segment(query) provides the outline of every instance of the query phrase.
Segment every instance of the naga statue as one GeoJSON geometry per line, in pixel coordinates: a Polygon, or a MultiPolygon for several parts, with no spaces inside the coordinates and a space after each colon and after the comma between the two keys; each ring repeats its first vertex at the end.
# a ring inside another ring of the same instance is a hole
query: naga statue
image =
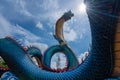
{"type": "Polygon", "coordinates": [[[66,13],[57,21],[55,31],[56,31],[54,36],[55,38],[59,43],[59,45],[51,46],[53,47],[48,48],[44,54],[43,56],[38,48],[34,47],[24,48],[19,45],[13,38],[9,37],[4,38],[0,39],[0,56],[2,57],[12,73],[16,76],[21,80],[102,80],[113,77],[118,77],[120,73],[120,5],[120,0],[85,0],[85,4],[87,5],[87,12],[90,24],[92,39],[92,46],[90,51],[88,55],[83,63],[79,64],[77,59],[74,53],[65,40],[63,34],[63,24],[72,17],[74,16],[72,12],[70,11],[66,13]],[[51,69],[50,64],[51,59],[53,55],[58,52],[61,52],[66,55],[67,59],[67,67],[64,69],[60,71],[55,70],[51,69]],[[31,57],[35,57],[38,63],[38,66],[34,64],[34,63],[31,59],[31,57]]]}

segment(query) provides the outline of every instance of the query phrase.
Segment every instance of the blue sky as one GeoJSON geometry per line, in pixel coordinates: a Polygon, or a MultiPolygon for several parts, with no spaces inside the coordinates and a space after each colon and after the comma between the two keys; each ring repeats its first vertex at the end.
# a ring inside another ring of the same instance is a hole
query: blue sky
{"type": "MultiPolygon", "coordinates": [[[[65,38],[68,43],[72,48],[75,53],[79,59],[80,62],[81,58],[85,58],[83,53],[87,52],[89,47],[89,45],[91,42],[91,35],[89,23],[87,15],[85,12],[82,12],[78,9],[80,9],[80,6],[83,1],[84,0],[0,0],[0,38],[4,38],[6,36],[12,36],[21,41],[21,43],[27,46],[32,45],[36,46],[42,50],[43,53],[48,47],[58,44],[58,43],[54,38],[52,35],[54,32],[55,24],[59,17],[60,18],[64,13],[65,12],[71,9],[75,16],[69,21],[65,23],[64,28],[64,34],[65,38]]],[[[59,55],[64,59],[61,59],[62,67],[65,65],[65,60],[64,55],[59,55]]],[[[57,58],[54,58],[52,64],[54,65],[51,67],[55,68],[56,62],[55,62],[57,58]]],[[[56,54],[55,57],[57,56],[56,54]]]]}
{"type": "Polygon", "coordinates": [[[80,4],[84,1],[82,0],[41,0],[0,0],[0,38],[2,38],[9,35],[14,37],[21,41],[22,44],[27,45],[33,45],[39,47],[42,51],[43,52],[49,47],[55,45],[59,44],[58,43],[54,38],[52,34],[54,33],[55,25],[56,22],[66,11],[71,10],[74,14],[75,16],[69,21],[64,24],[64,33],[65,39],[71,47],[77,56],[78,56],[88,51],[89,45],[91,42],[91,35],[89,23],[87,15],[85,12],[81,12],[79,9],[80,4]]]}

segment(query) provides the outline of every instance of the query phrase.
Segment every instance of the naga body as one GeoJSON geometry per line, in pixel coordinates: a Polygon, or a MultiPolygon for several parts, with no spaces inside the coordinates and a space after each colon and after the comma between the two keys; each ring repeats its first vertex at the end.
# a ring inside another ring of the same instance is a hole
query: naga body
{"type": "Polygon", "coordinates": [[[45,54],[46,55],[42,56],[40,51],[37,49],[33,48],[26,50],[23,48],[13,40],[10,38],[6,38],[0,39],[0,55],[4,60],[12,72],[21,80],[102,80],[106,78],[119,76],[120,70],[120,53],[120,49],[119,45],[120,39],[119,37],[120,33],[120,0],[103,0],[105,1],[97,0],[85,0],[85,3],[88,5],[87,12],[91,28],[92,42],[92,47],[87,58],[85,60],[81,65],[79,65],[75,56],[72,51],[68,46],[68,44],[61,44],[65,42],[64,39],[62,32],[63,33],[62,29],[61,29],[64,22],[68,19],[72,17],[72,15],[69,15],[70,17],[67,16],[66,20],[66,16],[61,17],[58,21],[60,21],[60,24],[57,23],[59,27],[56,27],[56,31],[57,31],[55,36],[58,41],[59,41],[60,45],[54,46],[48,49],[45,54]],[[53,55],[58,51],[63,52],[66,56],[67,54],[68,63],[69,63],[66,71],[60,73],[53,71],[51,71],[50,66],[50,60],[53,55]],[[31,60],[29,56],[26,53],[30,54],[38,58],[38,60],[40,67],[35,65],[31,60]],[[42,60],[41,57],[43,57],[44,58],[42,60]]]}

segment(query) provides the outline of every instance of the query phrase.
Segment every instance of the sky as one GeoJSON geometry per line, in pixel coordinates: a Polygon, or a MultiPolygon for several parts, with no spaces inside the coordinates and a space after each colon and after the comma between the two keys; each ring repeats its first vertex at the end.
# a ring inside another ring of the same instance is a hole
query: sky
{"type": "MultiPolygon", "coordinates": [[[[74,17],[70,20],[64,24],[64,35],[65,39],[68,43],[78,58],[78,59],[81,64],[81,59],[85,59],[85,53],[88,53],[88,49],[90,49],[91,39],[91,34],[89,22],[86,12],[83,8],[83,0],[0,0],[0,38],[3,38],[7,36],[12,36],[20,41],[24,46],[28,46],[32,45],[38,47],[42,52],[44,55],[44,51],[48,48],[54,45],[58,45],[58,42],[54,39],[53,35],[55,31],[55,24],[58,19],[66,12],[70,10],[74,13],[74,17]]],[[[51,67],[54,68],[56,68],[57,55],[58,54],[54,55],[51,61],[52,65],[51,67]]],[[[60,67],[63,68],[65,65],[65,55],[61,54],[59,55],[61,59],[61,63],[60,67]]]]}
{"type": "MultiPolygon", "coordinates": [[[[91,42],[91,34],[89,22],[86,12],[82,9],[81,5],[83,2],[83,0],[41,0],[0,0],[0,38],[3,38],[7,36],[12,36],[20,41],[23,45],[28,46],[32,45],[37,47],[44,53],[45,50],[50,47],[58,44],[57,40],[54,39],[53,35],[55,31],[55,24],[58,19],[66,12],[70,10],[74,13],[74,17],[70,20],[64,23],[64,35],[65,39],[68,43],[72,49],[75,53],[78,58],[85,53],[88,52],[91,42]]],[[[57,59],[53,59],[54,62],[57,59]]]]}

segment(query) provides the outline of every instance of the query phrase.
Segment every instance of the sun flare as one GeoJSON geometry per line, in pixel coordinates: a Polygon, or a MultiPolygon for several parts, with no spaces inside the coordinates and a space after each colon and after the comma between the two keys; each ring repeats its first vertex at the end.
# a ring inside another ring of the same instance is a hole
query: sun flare
{"type": "Polygon", "coordinates": [[[86,11],[86,5],[83,3],[81,3],[79,7],[79,11],[82,13],[85,13],[86,11]]]}

